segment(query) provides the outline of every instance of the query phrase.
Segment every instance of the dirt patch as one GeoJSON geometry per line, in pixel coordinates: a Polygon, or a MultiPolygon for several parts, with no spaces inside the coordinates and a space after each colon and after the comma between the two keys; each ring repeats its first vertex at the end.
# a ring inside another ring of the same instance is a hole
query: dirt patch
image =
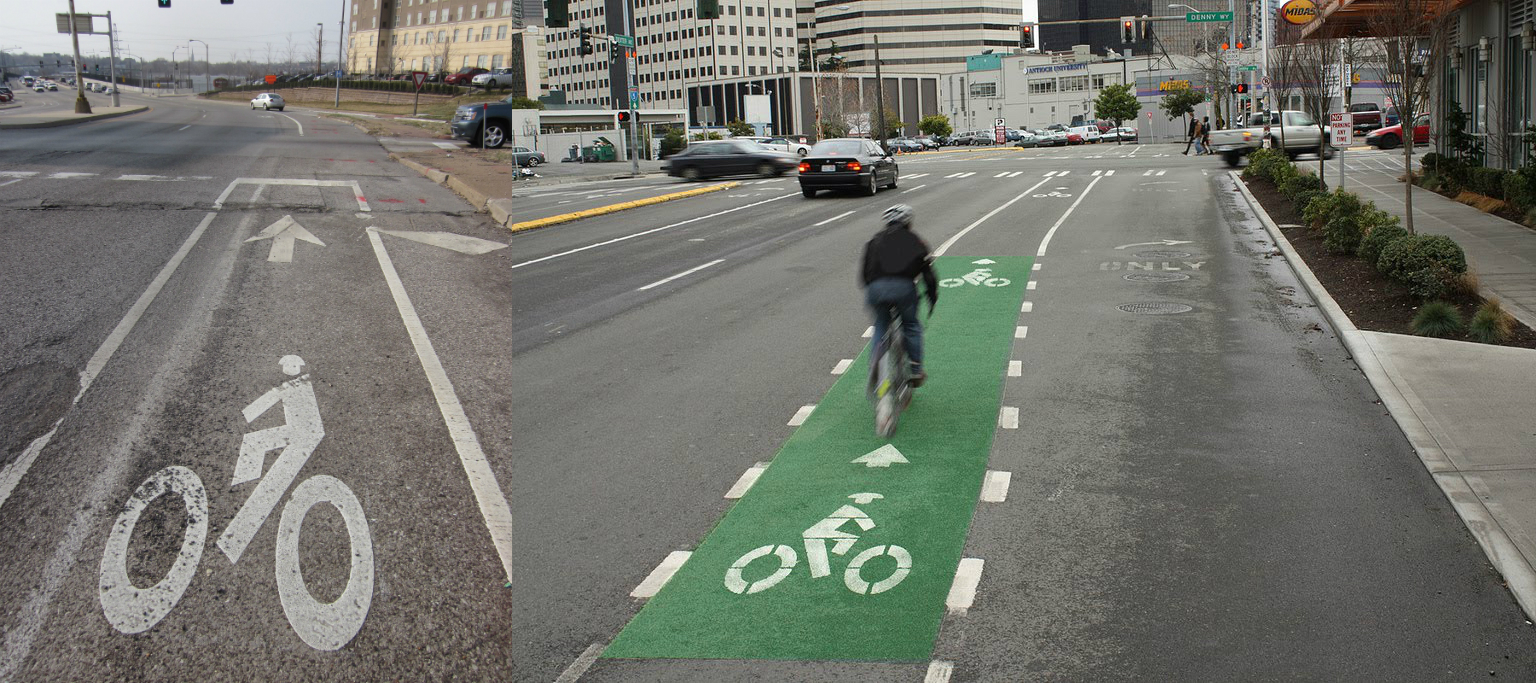
{"type": "Polygon", "coordinates": [[[49,430],[68,408],[79,386],[78,372],[59,363],[43,362],[19,367],[0,375],[0,424],[7,428],[0,432],[0,464],[10,463],[36,438],[49,430]]]}
{"type": "MultiPolygon", "coordinates": [[[[1324,246],[1322,232],[1304,227],[1300,216],[1288,199],[1266,181],[1245,181],[1250,191],[1278,225],[1296,225],[1280,229],[1299,255],[1355,326],[1363,330],[1412,335],[1412,320],[1423,302],[1408,292],[1403,285],[1382,275],[1371,265],[1356,257],[1329,252],[1324,246]]],[[[1475,294],[1457,293],[1446,299],[1461,311],[1464,322],[1469,322],[1484,300],[1475,294]]],[[[1511,336],[1503,345],[1536,349],[1536,332],[1515,320],[1511,336]]],[[[1468,336],[1454,338],[1460,341],[1475,341],[1468,336]]]]}

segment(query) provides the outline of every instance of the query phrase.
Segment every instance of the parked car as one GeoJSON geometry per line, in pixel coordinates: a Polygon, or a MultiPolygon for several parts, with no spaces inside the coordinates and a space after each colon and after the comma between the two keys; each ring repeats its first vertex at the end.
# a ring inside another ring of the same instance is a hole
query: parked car
{"type": "MultiPolygon", "coordinates": [[[[467,67],[456,73],[448,75],[442,82],[454,85],[470,85],[474,77],[478,75],[488,73],[490,70],[480,67],[467,67]]],[[[436,82],[437,75],[434,74],[428,77],[428,82],[436,82]]]]}
{"type": "Polygon", "coordinates": [[[285,103],[281,95],[274,93],[262,93],[251,100],[251,108],[254,109],[260,107],[264,110],[276,109],[282,112],[285,108],[285,103]]]}
{"type": "Polygon", "coordinates": [[[518,166],[529,167],[535,167],[547,162],[544,153],[524,147],[512,147],[508,150],[512,155],[515,162],[518,166]]]}
{"type": "Polygon", "coordinates": [[[922,144],[925,149],[938,149],[941,145],[939,141],[933,137],[924,135],[913,139],[922,144]]]}
{"type": "Polygon", "coordinates": [[[475,87],[488,88],[503,88],[512,87],[518,77],[516,68],[506,67],[489,72],[475,75],[471,78],[471,82],[475,87]]]}
{"type": "Polygon", "coordinates": [[[875,195],[882,186],[893,188],[897,187],[899,168],[894,159],[884,153],[878,145],[870,140],[851,138],[836,138],[822,141],[816,144],[805,159],[799,163],[799,181],[804,197],[813,199],[820,189],[857,189],[870,196],[875,195]]]}
{"type": "MultiPolygon", "coordinates": [[[[1402,125],[1400,124],[1379,128],[1366,135],[1365,140],[1366,144],[1381,149],[1392,149],[1402,145],[1403,137],[1402,125]]],[[[1426,113],[1416,117],[1414,133],[1414,145],[1428,144],[1430,133],[1429,127],[1430,117],[1426,113]]]]}
{"type": "Polygon", "coordinates": [[[912,138],[900,137],[887,139],[885,148],[893,154],[920,152],[924,150],[923,145],[912,138]]]}
{"type": "MultiPolygon", "coordinates": [[[[1126,127],[1121,127],[1110,130],[1112,135],[1116,136],[1112,139],[1122,142],[1134,142],[1138,140],[1139,133],[1136,128],[1126,127]]],[[[1105,140],[1107,141],[1111,139],[1106,135],[1105,140]]]]}
{"type": "Polygon", "coordinates": [[[1017,141],[1013,144],[1017,148],[1032,148],[1042,146],[1045,138],[1033,131],[1026,130],[1022,130],[1017,141]]]}
{"type": "Polygon", "coordinates": [[[0,103],[9,102],[13,100],[14,98],[13,94],[7,90],[8,91],[0,92],[0,103]]]}
{"type": "Polygon", "coordinates": [[[1383,126],[1383,113],[1377,103],[1367,102],[1359,102],[1350,104],[1349,111],[1352,115],[1353,128],[1357,133],[1376,129],[1383,126]]]}
{"type": "Polygon", "coordinates": [[[1080,145],[1085,143],[1082,134],[1072,131],[1066,131],[1065,136],[1067,145],[1080,145]]]}
{"type": "Polygon", "coordinates": [[[794,168],[799,157],[790,153],[769,149],[754,141],[737,138],[728,140],[694,142],[682,151],[663,162],[662,169],[670,175],[691,180],[699,180],[708,177],[753,174],[761,176],[779,176],[794,168]]]}

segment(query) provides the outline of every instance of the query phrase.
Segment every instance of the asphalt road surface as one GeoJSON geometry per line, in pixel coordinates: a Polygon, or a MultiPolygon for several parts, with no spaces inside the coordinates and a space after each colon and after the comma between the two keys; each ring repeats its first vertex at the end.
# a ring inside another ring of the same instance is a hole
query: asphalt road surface
{"type": "MultiPolygon", "coordinates": [[[[1156,145],[966,150],[902,157],[899,187],[874,196],[801,197],[794,178],[750,179],[733,189],[510,236],[448,191],[391,162],[379,144],[352,127],[299,112],[164,98],[142,115],[0,137],[0,680],[336,680],[435,679],[550,681],[1459,680],[1536,678],[1536,637],[1512,598],[1243,204],[1217,162],[1156,145]],[[890,443],[875,439],[862,377],[868,320],[856,284],[858,254],[886,205],[911,203],[945,281],[929,327],[929,375],[890,443]]],[[[564,188],[527,199],[537,213],[688,187],[649,179],[564,188]]]]}

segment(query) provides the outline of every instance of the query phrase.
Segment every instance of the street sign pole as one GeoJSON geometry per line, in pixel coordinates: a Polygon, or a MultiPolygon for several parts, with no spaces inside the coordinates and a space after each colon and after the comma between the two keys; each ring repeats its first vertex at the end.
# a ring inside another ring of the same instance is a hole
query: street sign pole
{"type": "MultiPolygon", "coordinates": [[[[119,89],[115,71],[116,51],[116,45],[115,34],[112,23],[110,10],[105,14],[108,24],[109,48],[109,74],[112,84],[111,102],[113,107],[120,107],[119,89]]],[[[77,78],[76,85],[77,89],[81,86],[77,78]]]]}
{"type": "MultiPolygon", "coordinates": [[[[638,117],[638,80],[633,47],[625,48],[626,56],[626,83],[629,89],[630,107],[631,112],[628,133],[632,175],[639,176],[638,139],[637,121],[638,117]]],[[[632,23],[631,0],[624,0],[623,7],[622,25],[627,36],[634,36],[634,28],[632,23]]]]}
{"type": "Polygon", "coordinates": [[[423,86],[427,74],[423,71],[414,71],[410,73],[415,87],[415,100],[413,104],[413,117],[417,115],[420,91],[423,86]]]}
{"type": "Polygon", "coordinates": [[[1353,144],[1353,127],[1352,114],[1347,112],[1330,114],[1330,144],[1338,149],[1339,169],[1339,179],[1338,188],[1343,189],[1345,169],[1343,162],[1344,151],[1353,144]]]}

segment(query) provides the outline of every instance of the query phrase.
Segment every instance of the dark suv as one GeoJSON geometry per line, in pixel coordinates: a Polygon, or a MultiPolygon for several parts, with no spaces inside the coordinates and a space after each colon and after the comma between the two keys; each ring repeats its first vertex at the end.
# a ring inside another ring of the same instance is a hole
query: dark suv
{"type": "Polygon", "coordinates": [[[511,128],[511,112],[513,108],[510,102],[517,95],[510,95],[502,101],[461,105],[457,109],[450,123],[451,134],[455,138],[466,140],[472,145],[479,145],[492,149],[499,148],[508,142],[511,128]]]}

